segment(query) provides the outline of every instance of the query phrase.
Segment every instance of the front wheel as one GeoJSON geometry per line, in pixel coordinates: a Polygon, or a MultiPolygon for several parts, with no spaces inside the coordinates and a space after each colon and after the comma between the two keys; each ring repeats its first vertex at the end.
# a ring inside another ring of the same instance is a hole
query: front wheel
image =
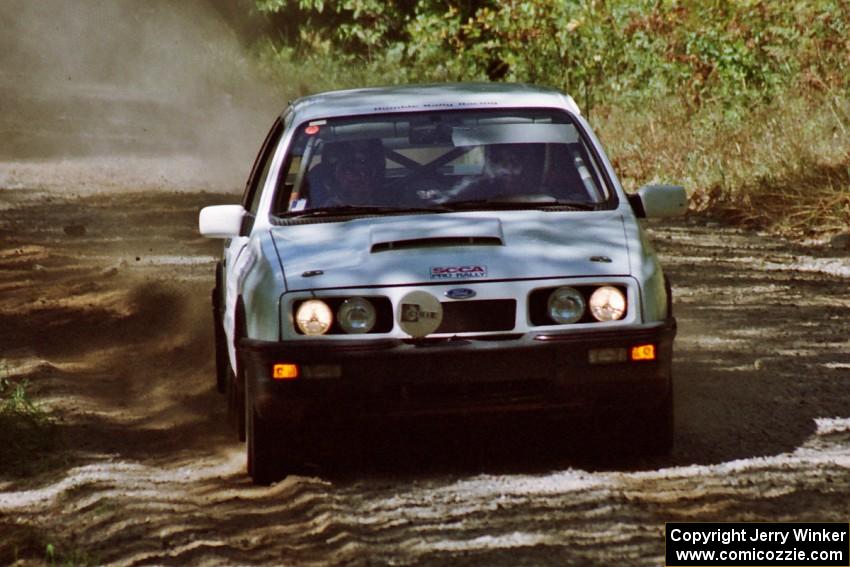
{"type": "Polygon", "coordinates": [[[657,456],[664,456],[669,455],[673,448],[674,440],[674,403],[671,388],[664,400],[656,410],[643,416],[642,420],[635,424],[638,444],[639,449],[646,454],[657,456]]]}
{"type": "Polygon", "coordinates": [[[214,338],[214,346],[216,373],[216,383],[217,391],[223,394],[227,392],[227,380],[228,376],[227,371],[230,365],[227,347],[227,341],[221,317],[221,305],[220,284],[222,277],[222,266],[220,261],[216,266],[216,284],[211,293],[211,298],[214,338]]]}
{"type": "Polygon", "coordinates": [[[600,415],[604,422],[600,429],[604,436],[605,441],[614,449],[628,455],[663,456],[669,455],[673,448],[674,440],[674,400],[671,379],[664,396],[655,407],[627,410],[613,414],[600,415]]]}
{"type": "Polygon", "coordinates": [[[255,484],[262,485],[269,485],[284,478],[294,470],[297,463],[296,443],[292,431],[292,426],[284,423],[272,422],[258,415],[250,386],[246,383],[245,409],[246,421],[247,453],[247,469],[255,484]]]}
{"type": "Polygon", "coordinates": [[[214,340],[216,375],[216,388],[219,393],[226,393],[227,387],[228,370],[230,365],[227,349],[226,337],[222,326],[217,316],[217,312],[214,311],[214,340]]]}
{"type": "Polygon", "coordinates": [[[226,373],[226,382],[227,410],[228,422],[236,433],[240,441],[245,441],[246,437],[246,425],[245,410],[246,406],[244,388],[244,381],[241,385],[235,375],[228,362],[226,373]]]}

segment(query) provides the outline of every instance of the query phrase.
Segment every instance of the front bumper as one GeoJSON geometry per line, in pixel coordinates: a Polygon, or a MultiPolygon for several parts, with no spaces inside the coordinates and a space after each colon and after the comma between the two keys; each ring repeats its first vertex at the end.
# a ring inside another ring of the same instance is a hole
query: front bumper
{"type": "Polygon", "coordinates": [[[580,415],[607,408],[649,409],[658,406],[670,392],[672,346],[676,331],[675,318],[664,322],[600,331],[572,333],[533,333],[497,340],[456,339],[407,341],[392,339],[371,341],[327,339],[289,343],[243,339],[240,344],[240,358],[246,366],[246,387],[252,392],[256,411],[264,419],[300,422],[320,418],[324,423],[363,418],[434,416],[509,412],[532,413],[550,411],[565,416],[580,415]],[[656,360],[590,364],[587,351],[598,348],[629,348],[646,344],[655,344],[656,360]],[[283,362],[297,364],[302,368],[321,367],[335,369],[334,378],[306,378],[283,381],[272,379],[272,365],[283,362]]]}

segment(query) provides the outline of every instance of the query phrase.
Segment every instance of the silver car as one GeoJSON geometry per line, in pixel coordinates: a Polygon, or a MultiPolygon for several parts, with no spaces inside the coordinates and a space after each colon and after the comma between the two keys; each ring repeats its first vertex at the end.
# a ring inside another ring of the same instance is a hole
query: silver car
{"type": "Polygon", "coordinates": [[[205,207],[200,213],[200,233],[226,242],[213,293],[218,388],[228,396],[230,415],[247,444],[248,472],[258,484],[273,482],[299,467],[317,434],[328,436],[365,420],[423,420],[455,415],[609,416],[648,453],[667,453],[673,440],[672,345],[676,330],[669,285],[637,218],[681,215],[688,203],[683,187],[651,185],[627,196],[601,146],[572,98],[554,90],[511,84],[444,84],[336,91],[296,99],[274,123],[255,161],[241,204],[205,207]]]}

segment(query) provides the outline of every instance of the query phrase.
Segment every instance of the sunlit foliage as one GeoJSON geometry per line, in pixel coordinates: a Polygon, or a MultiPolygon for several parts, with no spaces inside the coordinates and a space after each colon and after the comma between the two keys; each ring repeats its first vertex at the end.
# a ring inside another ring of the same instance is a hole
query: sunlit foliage
{"type": "Polygon", "coordinates": [[[714,212],[757,226],[775,226],[795,232],[815,232],[823,211],[830,211],[823,230],[850,225],[850,212],[846,198],[850,188],[850,0],[806,0],[792,3],[767,0],[473,0],[454,2],[435,0],[255,0],[258,9],[269,17],[280,32],[279,40],[267,40],[260,49],[269,70],[298,95],[333,88],[412,82],[479,80],[528,82],[555,87],[571,93],[602,135],[629,189],[654,180],[685,183],[693,196],[695,209],[714,212]],[[800,198],[822,213],[808,215],[795,210],[800,198]],[[795,218],[785,216],[794,207],[795,218]]]}

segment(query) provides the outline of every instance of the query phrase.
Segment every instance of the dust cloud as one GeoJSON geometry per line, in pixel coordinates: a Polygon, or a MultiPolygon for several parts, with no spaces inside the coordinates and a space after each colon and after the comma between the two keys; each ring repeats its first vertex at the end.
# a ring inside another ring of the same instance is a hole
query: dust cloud
{"type": "Polygon", "coordinates": [[[71,0],[4,0],[0,5],[0,181],[0,188],[57,188],[70,191],[172,189],[238,191],[246,177],[256,151],[274,116],[282,110],[286,97],[262,82],[251,58],[235,31],[246,23],[232,21],[240,9],[216,10],[210,0],[71,0]]]}

